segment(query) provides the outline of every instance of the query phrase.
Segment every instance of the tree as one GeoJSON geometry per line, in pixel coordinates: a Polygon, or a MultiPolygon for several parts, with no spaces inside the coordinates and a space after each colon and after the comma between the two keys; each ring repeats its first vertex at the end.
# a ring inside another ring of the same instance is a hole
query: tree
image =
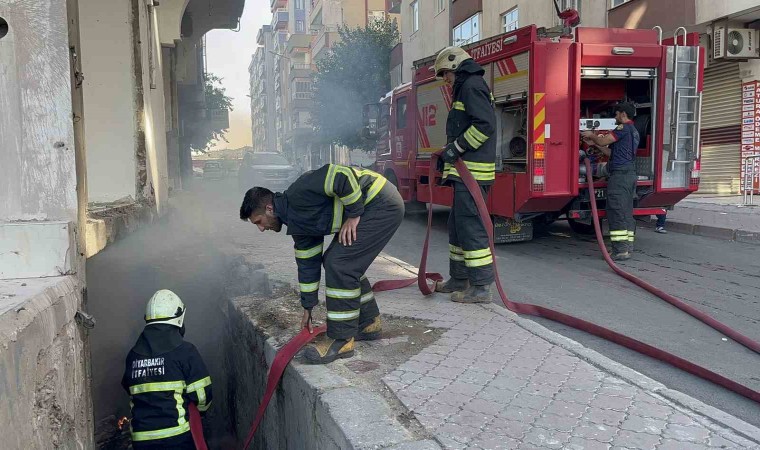
{"type": "Polygon", "coordinates": [[[362,125],[362,109],[365,104],[375,103],[391,89],[389,68],[391,51],[398,41],[399,34],[396,22],[388,20],[377,20],[364,27],[351,28],[343,26],[339,28],[340,42],[334,46],[331,53],[324,59],[317,62],[317,73],[315,77],[315,108],[312,121],[320,137],[324,142],[345,145],[352,148],[361,148],[366,144],[360,137],[362,125]]]}
{"type": "MultiPolygon", "coordinates": [[[[195,123],[191,130],[186,130],[189,134],[189,144],[193,151],[205,153],[219,140],[227,141],[225,137],[228,128],[221,128],[221,125],[210,120],[208,115],[204,118],[202,118],[195,123]]],[[[222,84],[223,79],[211,73],[207,73],[205,78],[204,89],[205,99],[204,108],[206,112],[217,110],[225,110],[232,111],[232,98],[226,95],[226,89],[222,84]]]]}

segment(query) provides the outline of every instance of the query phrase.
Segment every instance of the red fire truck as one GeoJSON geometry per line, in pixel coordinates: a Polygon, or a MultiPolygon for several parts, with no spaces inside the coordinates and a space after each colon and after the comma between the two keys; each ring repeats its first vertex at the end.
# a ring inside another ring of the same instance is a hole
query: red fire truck
{"type": "MultiPolygon", "coordinates": [[[[590,128],[604,134],[615,127],[613,105],[620,101],[634,102],[638,110],[634,122],[641,138],[636,160],[638,179],[635,215],[644,216],[660,213],[699,188],[700,147],[699,138],[704,52],[698,45],[698,34],[677,33],[673,38],[663,41],[661,30],[578,28],[555,35],[532,25],[466,46],[466,50],[486,70],[485,77],[495,99],[497,130],[492,138],[497,140],[497,174],[486,203],[494,218],[496,243],[532,240],[534,226],[567,219],[574,230],[581,233],[591,232],[590,195],[594,195],[604,216],[606,184],[602,176],[595,184],[595,193],[588,193],[579,132],[590,128]]],[[[452,188],[440,184],[440,172],[434,181],[429,179],[430,155],[446,145],[445,123],[452,101],[451,89],[435,78],[434,56],[415,62],[413,82],[396,87],[377,104],[365,107],[366,134],[377,140],[376,169],[394,183],[406,201],[451,206],[452,188]],[[431,199],[428,183],[433,183],[431,199]]],[[[595,161],[595,172],[603,173],[604,160],[595,161]]]]}

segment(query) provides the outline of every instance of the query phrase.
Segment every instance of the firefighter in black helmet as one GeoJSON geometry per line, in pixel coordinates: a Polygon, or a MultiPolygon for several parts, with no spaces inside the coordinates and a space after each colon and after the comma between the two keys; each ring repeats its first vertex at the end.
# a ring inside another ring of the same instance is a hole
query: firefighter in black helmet
{"type": "Polygon", "coordinates": [[[633,207],[637,178],[635,160],[635,154],[639,144],[640,136],[633,122],[636,110],[632,103],[621,103],[615,106],[615,116],[618,126],[608,135],[598,135],[592,131],[586,131],[582,133],[583,139],[588,143],[595,146],[601,152],[609,157],[608,169],[610,174],[607,189],[607,204],[606,208],[613,251],[612,258],[618,261],[630,259],[632,253],[635,235],[635,220],[633,216],[633,207]]]}
{"type": "Polygon", "coordinates": [[[454,200],[449,217],[450,279],[436,285],[436,292],[452,293],[451,301],[466,303],[490,303],[492,299],[491,286],[494,280],[493,260],[485,227],[477,212],[475,201],[460,178],[454,163],[461,158],[480,186],[479,194],[486,198],[488,188],[494,183],[496,150],[494,135],[496,121],[492,94],[483,77],[485,70],[472,59],[468,53],[458,47],[447,47],[439,53],[435,62],[436,76],[453,87],[453,104],[448,116],[446,130],[448,143],[441,155],[444,181],[454,188],[454,200]]]}
{"type": "Polygon", "coordinates": [[[158,290],[148,302],[145,315],[146,324],[145,328],[127,357],[122,385],[131,396],[131,436],[133,449],[196,449],[190,430],[188,403],[195,403],[199,411],[204,412],[212,405],[211,378],[197,349],[190,343],[183,340],[184,332],[185,305],[175,293],[169,290],[158,290]]]}

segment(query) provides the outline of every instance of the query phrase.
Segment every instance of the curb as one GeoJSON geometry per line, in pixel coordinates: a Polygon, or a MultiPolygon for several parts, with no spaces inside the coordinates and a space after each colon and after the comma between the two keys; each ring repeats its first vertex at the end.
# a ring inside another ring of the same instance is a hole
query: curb
{"type": "MultiPolygon", "coordinates": [[[[682,222],[674,219],[668,219],[666,226],[667,231],[681,234],[696,235],[715,239],[732,241],[757,245],[760,245],[760,231],[750,231],[739,229],[735,229],[682,222]]],[[[654,220],[651,219],[642,221],[648,227],[654,227],[654,220]]]]}

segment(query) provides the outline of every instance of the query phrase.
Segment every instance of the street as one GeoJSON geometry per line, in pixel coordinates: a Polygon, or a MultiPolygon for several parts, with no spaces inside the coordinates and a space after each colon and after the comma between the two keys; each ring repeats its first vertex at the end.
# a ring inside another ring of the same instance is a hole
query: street
{"type": "MultiPolygon", "coordinates": [[[[558,223],[550,228],[549,235],[537,236],[531,242],[498,246],[496,258],[504,287],[511,300],[542,305],[591,321],[676,354],[756,390],[760,389],[760,356],[738,344],[727,340],[719,333],[614,274],[602,259],[595,241],[592,237],[574,235],[566,224],[558,223]]],[[[634,274],[695,306],[753,339],[760,339],[760,265],[756,246],[680,234],[659,235],[640,226],[637,236],[635,257],[622,265],[634,274]]],[[[665,384],[756,425],[760,425],[757,405],[742,397],[670,366],[593,336],[544,319],[533,319],[547,327],[665,384]]],[[[426,214],[409,214],[385,252],[417,266],[426,225],[426,214]]],[[[428,271],[448,274],[447,208],[435,208],[428,271]]]]}

